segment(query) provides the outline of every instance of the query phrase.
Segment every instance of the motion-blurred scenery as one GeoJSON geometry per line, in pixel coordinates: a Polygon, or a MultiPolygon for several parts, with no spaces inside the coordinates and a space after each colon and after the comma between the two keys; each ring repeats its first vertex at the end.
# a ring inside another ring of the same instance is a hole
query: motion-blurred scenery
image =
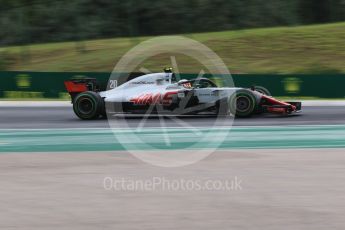
{"type": "MultiPolygon", "coordinates": [[[[345,22],[345,0],[278,0],[274,1],[250,0],[176,0],[172,1],[148,0],[129,1],[109,0],[51,0],[47,1],[35,0],[28,1],[18,0],[1,0],[0,9],[1,14],[0,29],[0,70],[37,71],[97,71],[110,72],[118,60],[131,48],[152,36],[182,34],[205,44],[221,57],[232,72],[241,73],[345,73],[345,22]]],[[[153,71],[157,71],[167,64],[163,57],[152,58],[148,66],[153,71]]],[[[195,72],[193,60],[186,60],[180,63],[180,72],[195,72]]]]}

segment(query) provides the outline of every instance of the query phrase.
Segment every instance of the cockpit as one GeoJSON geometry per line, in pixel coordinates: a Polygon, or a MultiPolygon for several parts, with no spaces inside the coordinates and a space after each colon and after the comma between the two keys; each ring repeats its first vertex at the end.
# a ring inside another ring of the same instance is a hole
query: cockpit
{"type": "MultiPolygon", "coordinates": [[[[188,89],[193,88],[217,88],[217,85],[213,82],[210,80],[206,78],[198,78],[190,80],[183,79],[178,81],[177,80],[176,76],[171,67],[168,67],[164,69],[164,72],[166,75],[165,81],[170,83],[171,84],[177,83],[178,86],[183,86],[183,87],[188,89]]],[[[159,79],[158,82],[160,81],[159,79]]]]}
{"type": "Polygon", "coordinates": [[[198,79],[186,80],[180,80],[177,84],[186,88],[215,88],[218,86],[215,83],[210,80],[206,78],[196,78],[198,79]]]}

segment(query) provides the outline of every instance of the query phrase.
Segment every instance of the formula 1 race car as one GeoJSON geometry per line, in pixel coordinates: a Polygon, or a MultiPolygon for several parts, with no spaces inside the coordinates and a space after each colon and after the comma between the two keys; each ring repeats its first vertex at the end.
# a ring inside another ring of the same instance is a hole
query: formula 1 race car
{"type": "Polygon", "coordinates": [[[301,111],[301,102],[284,102],[271,97],[269,91],[262,87],[243,88],[231,87],[219,87],[213,82],[206,78],[200,78],[189,80],[176,80],[175,74],[170,71],[160,73],[156,73],[143,75],[130,80],[115,88],[107,90],[101,90],[97,83],[96,79],[89,78],[83,79],[77,79],[65,81],[66,88],[72,98],[73,110],[78,117],[85,120],[96,119],[101,116],[106,116],[110,114],[150,114],[195,115],[203,113],[228,115],[230,114],[239,117],[248,117],[254,114],[269,113],[288,115],[297,112],[301,111]]]}

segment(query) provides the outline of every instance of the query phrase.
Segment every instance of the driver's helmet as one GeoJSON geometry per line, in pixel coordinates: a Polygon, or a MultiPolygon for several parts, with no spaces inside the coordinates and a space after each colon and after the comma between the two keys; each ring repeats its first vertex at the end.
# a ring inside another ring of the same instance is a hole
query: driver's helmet
{"type": "Polygon", "coordinates": [[[191,82],[185,79],[183,79],[179,81],[178,84],[181,85],[186,88],[192,88],[192,86],[191,82]]]}
{"type": "Polygon", "coordinates": [[[173,72],[173,68],[171,67],[168,67],[164,68],[164,74],[165,72],[170,79],[171,76],[171,82],[175,82],[177,81],[176,78],[175,74],[173,72]]]}
{"type": "Polygon", "coordinates": [[[173,73],[173,68],[171,67],[165,67],[164,70],[165,73],[173,73]]]}

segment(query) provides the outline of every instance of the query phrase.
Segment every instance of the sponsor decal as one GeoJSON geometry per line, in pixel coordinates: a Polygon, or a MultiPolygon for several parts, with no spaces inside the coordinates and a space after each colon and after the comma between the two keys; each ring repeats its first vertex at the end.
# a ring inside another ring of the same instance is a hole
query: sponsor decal
{"type": "Polygon", "coordinates": [[[172,103],[172,97],[178,93],[174,91],[170,92],[166,92],[165,94],[157,93],[156,94],[150,93],[143,94],[137,97],[132,98],[130,101],[134,103],[136,105],[171,105],[172,103]]]}
{"type": "Polygon", "coordinates": [[[201,96],[219,96],[218,92],[213,92],[209,93],[201,93],[197,95],[201,96]]]}
{"type": "Polygon", "coordinates": [[[183,92],[179,92],[178,94],[178,98],[184,98],[185,97],[185,93],[183,92]]]}
{"type": "Polygon", "coordinates": [[[268,108],[268,111],[272,113],[287,113],[287,109],[285,108],[268,108]]]}
{"type": "Polygon", "coordinates": [[[188,88],[192,88],[192,84],[190,82],[182,84],[183,87],[188,88]]]}
{"type": "Polygon", "coordinates": [[[139,81],[135,82],[130,83],[132,84],[138,85],[143,84],[141,85],[150,84],[155,84],[155,82],[140,81],[139,81]]]}

